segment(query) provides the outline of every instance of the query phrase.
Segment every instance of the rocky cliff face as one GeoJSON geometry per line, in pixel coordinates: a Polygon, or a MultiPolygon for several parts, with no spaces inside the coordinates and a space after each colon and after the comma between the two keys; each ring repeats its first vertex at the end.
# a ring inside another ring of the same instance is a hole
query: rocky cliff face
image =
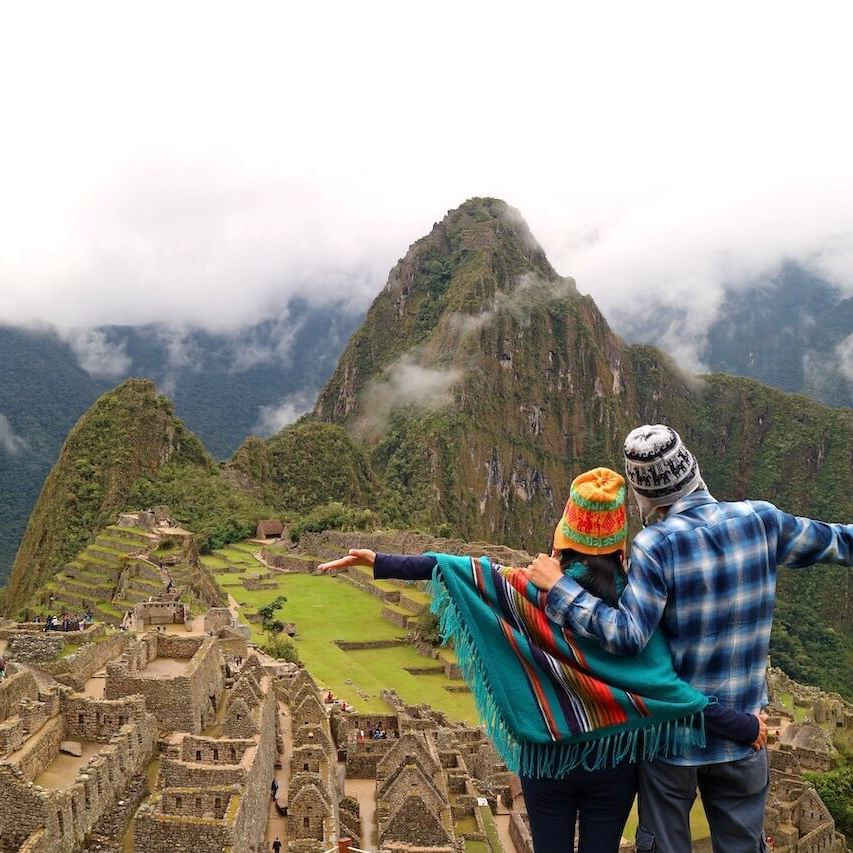
{"type": "Polygon", "coordinates": [[[777,500],[795,510],[848,518],[853,508],[853,416],[743,380],[722,376],[686,378],[667,357],[650,347],[628,346],[613,333],[591,299],[579,294],[572,279],[558,277],[517,212],[495,199],[473,199],[450,213],[396,265],[315,406],[316,418],[341,424],[370,451],[372,463],[387,488],[389,512],[396,523],[431,524],[446,520],[464,538],[484,538],[518,547],[543,548],[572,478],[583,469],[600,463],[621,469],[621,439],[637,423],[665,421],[677,427],[691,444],[719,497],[737,498],[748,494],[777,500]]]}

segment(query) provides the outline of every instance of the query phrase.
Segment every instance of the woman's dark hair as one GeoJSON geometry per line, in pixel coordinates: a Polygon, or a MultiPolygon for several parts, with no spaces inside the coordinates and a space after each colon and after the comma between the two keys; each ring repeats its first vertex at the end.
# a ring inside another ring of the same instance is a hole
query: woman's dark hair
{"type": "Polygon", "coordinates": [[[595,555],[584,554],[573,549],[562,549],[559,555],[561,567],[564,571],[573,563],[581,563],[587,568],[582,577],[576,578],[578,583],[594,595],[612,606],[616,606],[619,595],[617,591],[615,580],[617,572],[624,575],[621,558],[618,551],[605,554],[595,555]]]}

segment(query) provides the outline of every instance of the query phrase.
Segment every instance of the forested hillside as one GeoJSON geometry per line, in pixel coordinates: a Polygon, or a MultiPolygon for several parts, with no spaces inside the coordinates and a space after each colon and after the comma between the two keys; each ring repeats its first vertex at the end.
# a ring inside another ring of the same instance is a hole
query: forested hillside
{"type": "Polygon", "coordinates": [[[300,301],[290,303],[285,320],[270,317],[237,334],[215,334],[195,329],[174,329],[164,324],[139,327],[101,327],[86,335],[90,352],[75,351],[51,329],[25,330],[0,326],[0,476],[4,485],[0,495],[0,584],[8,577],[23,531],[44,481],[71,427],[97,397],[128,376],[149,378],[174,401],[176,414],[198,435],[215,458],[226,459],[250,433],[275,429],[282,416],[296,417],[310,407],[360,316],[338,305],[315,309],[300,301]],[[105,379],[103,372],[111,365],[122,369],[105,379]],[[291,410],[278,414],[276,408],[289,401],[291,410]],[[82,369],[82,361],[94,376],[82,369]]]}
{"type": "MultiPolygon", "coordinates": [[[[12,607],[115,512],[167,502],[179,520],[202,532],[202,545],[245,537],[259,519],[276,512],[298,531],[379,525],[452,535],[470,542],[483,540],[535,552],[546,547],[574,476],[582,469],[602,464],[621,469],[621,440],[639,422],[668,422],[678,429],[696,454],[711,491],[720,499],[764,498],[794,512],[838,521],[853,518],[853,410],[831,409],[744,378],[715,374],[696,378],[682,374],[668,357],[650,346],[625,344],[610,328],[591,298],[578,292],[574,280],[557,275],[518,213],[497,199],[472,199],[446,216],[400,260],[341,357],[312,414],[268,439],[248,438],[227,465],[217,466],[150,383],[130,382],[101,398],[73,430],[36,507],[10,585],[7,607],[12,607]]],[[[786,575],[781,576],[774,649],[796,676],[850,694],[853,689],[852,572],[809,571],[806,597],[786,575]]]]}

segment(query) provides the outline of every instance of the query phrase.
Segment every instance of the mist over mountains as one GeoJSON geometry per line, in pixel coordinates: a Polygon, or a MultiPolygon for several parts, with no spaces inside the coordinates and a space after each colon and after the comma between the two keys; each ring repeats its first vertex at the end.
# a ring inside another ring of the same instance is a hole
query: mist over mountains
{"type": "MultiPolygon", "coordinates": [[[[176,413],[219,460],[229,458],[249,434],[270,435],[311,409],[363,315],[348,301],[317,307],[295,298],[282,309],[271,305],[268,317],[234,335],[163,324],[100,327],[59,332],[49,328],[29,330],[0,325],[0,472],[5,486],[0,495],[0,580],[8,575],[24,526],[46,475],[72,425],[100,394],[130,376],[148,377],[174,402],[176,413]]],[[[612,311],[612,327],[628,341],[655,344],[678,359],[689,349],[689,364],[698,362],[707,370],[751,377],[782,390],[806,394],[828,406],[853,406],[853,301],[833,285],[790,262],[766,280],[733,283],[726,289],[716,319],[701,338],[690,338],[681,310],[648,297],[612,311]]],[[[409,352],[371,388],[370,418],[362,418],[359,427],[369,432],[388,418],[392,403],[418,399],[441,400],[454,375],[417,365],[409,352]]],[[[450,278],[445,259],[432,260],[431,296],[416,327],[405,334],[423,338],[450,278]]],[[[513,297],[521,306],[525,299],[522,287],[513,297]]],[[[482,320],[466,316],[464,323],[475,324],[482,320]]]]}
{"type": "Polygon", "coordinates": [[[29,330],[0,325],[0,476],[4,485],[0,493],[0,583],[8,576],[23,530],[46,476],[72,426],[100,395],[127,377],[149,377],[174,403],[177,414],[201,439],[215,458],[227,459],[250,434],[269,435],[309,410],[361,316],[345,304],[317,310],[296,299],[283,316],[280,312],[235,335],[159,325],[102,327],[61,334],[52,329],[29,330]]]}
{"type": "Polygon", "coordinates": [[[641,306],[630,304],[612,311],[610,319],[616,329],[626,340],[659,346],[679,361],[686,359],[706,371],[727,373],[754,378],[763,383],[793,393],[801,393],[832,407],[853,407],[853,298],[845,297],[842,289],[789,261],[782,265],[776,273],[758,280],[733,282],[722,289],[722,299],[712,323],[698,336],[687,331],[686,308],[679,309],[666,299],[645,296],[641,306]]]}

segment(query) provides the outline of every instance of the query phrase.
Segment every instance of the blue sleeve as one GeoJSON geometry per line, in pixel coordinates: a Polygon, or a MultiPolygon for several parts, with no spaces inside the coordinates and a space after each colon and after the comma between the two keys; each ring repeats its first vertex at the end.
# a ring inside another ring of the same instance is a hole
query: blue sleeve
{"type": "Polygon", "coordinates": [[[853,524],[829,523],[791,515],[775,508],[771,504],[760,505],[775,510],[779,531],[777,558],[777,564],[792,567],[805,567],[817,563],[827,563],[853,566],[853,524]]]}
{"type": "Polygon", "coordinates": [[[708,732],[728,740],[746,744],[750,744],[758,737],[759,729],[759,722],[755,715],[737,711],[714,702],[708,705],[704,710],[705,725],[708,732]]]}
{"type": "Polygon", "coordinates": [[[374,579],[426,580],[431,579],[436,562],[435,557],[427,555],[403,555],[376,553],[373,570],[374,579]]]}

